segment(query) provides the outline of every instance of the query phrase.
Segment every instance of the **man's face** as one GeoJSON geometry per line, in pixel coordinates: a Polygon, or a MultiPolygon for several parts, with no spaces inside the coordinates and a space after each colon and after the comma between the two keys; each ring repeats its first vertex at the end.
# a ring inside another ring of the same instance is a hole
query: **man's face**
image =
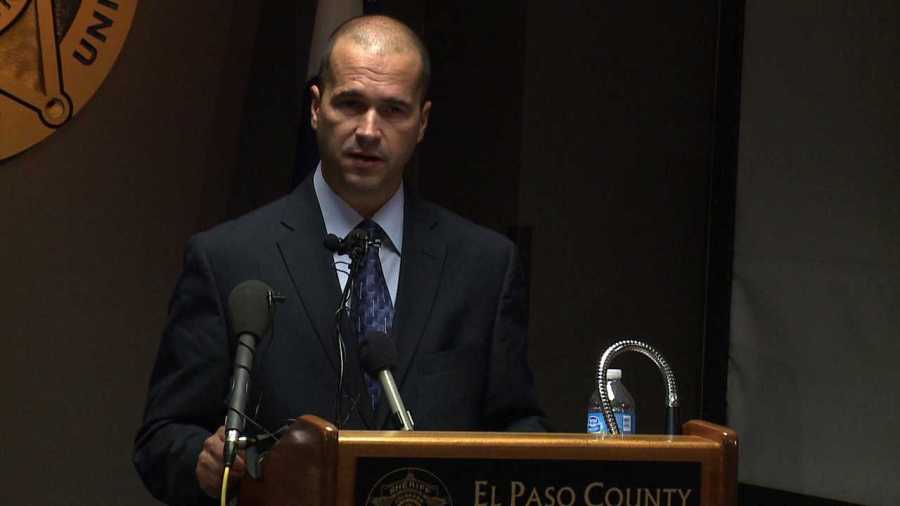
{"type": "Polygon", "coordinates": [[[404,168],[425,131],[431,103],[421,103],[419,84],[421,60],[415,51],[381,54],[340,39],[334,46],[331,56],[331,79],[326,85],[312,87],[312,126],[316,131],[325,178],[338,194],[355,207],[357,203],[382,205],[400,185],[404,168]]]}

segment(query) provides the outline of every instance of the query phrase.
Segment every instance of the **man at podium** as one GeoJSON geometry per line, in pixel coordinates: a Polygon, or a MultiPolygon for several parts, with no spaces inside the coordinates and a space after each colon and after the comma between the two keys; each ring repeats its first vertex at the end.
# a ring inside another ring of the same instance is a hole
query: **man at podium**
{"type": "MultiPolygon", "coordinates": [[[[398,365],[391,371],[418,430],[544,430],[527,358],[524,289],[516,250],[511,241],[418,198],[403,182],[403,170],[426,131],[432,103],[426,99],[431,66],[423,42],[404,24],[385,16],[363,16],[344,23],[332,34],[323,56],[317,85],[312,86],[312,120],[322,160],[317,170],[286,197],[242,217],[193,236],[187,245],[183,270],[170,303],[169,316],[150,381],[144,419],[135,439],[134,464],[152,495],[168,503],[204,504],[220,493],[225,402],[229,392],[236,339],[229,324],[227,301],[232,288],[246,280],[262,280],[287,299],[277,307],[270,334],[258,343],[247,409],[247,432],[273,431],[301,414],[314,414],[350,429],[394,429],[382,388],[360,369],[356,358],[361,340],[374,331],[385,332],[398,350],[398,365]],[[376,238],[366,256],[346,312],[339,310],[347,277],[347,257],[324,247],[326,234],[346,237],[357,228],[376,238]],[[335,313],[339,314],[348,361],[340,360],[335,313]]],[[[232,481],[241,479],[241,459],[232,468],[232,481]]]]}

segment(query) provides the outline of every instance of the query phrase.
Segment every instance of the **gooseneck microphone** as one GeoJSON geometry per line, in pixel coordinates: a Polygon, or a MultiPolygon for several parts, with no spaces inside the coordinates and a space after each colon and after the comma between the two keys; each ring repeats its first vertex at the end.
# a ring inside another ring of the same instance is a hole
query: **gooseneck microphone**
{"type": "Polygon", "coordinates": [[[231,389],[228,402],[225,426],[224,458],[226,467],[231,467],[237,454],[239,438],[244,429],[245,421],[244,414],[250,383],[250,375],[253,365],[254,354],[257,342],[270,331],[274,312],[274,302],[280,298],[267,284],[256,280],[249,280],[239,284],[231,291],[228,301],[228,313],[233,333],[237,338],[238,343],[235,353],[231,389]]]}
{"type": "Polygon", "coordinates": [[[413,423],[411,415],[405,406],[395,384],[391,369],[398,365],[398,352],[393,342],[385,333],[376,331],[369,331],[361,342],[359,350],[361,365],[368,374],[379,379],[393,413],[400,423],[402,430],[407,431],[413,431],[413,423]]]}

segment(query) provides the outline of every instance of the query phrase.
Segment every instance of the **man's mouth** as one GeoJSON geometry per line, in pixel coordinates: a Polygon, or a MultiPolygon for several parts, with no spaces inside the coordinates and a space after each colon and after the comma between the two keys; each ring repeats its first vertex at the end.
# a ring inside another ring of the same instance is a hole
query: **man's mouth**
{"type": "Polygon", "coordinates": [[[347,155],[353,159],[369,163],[374,163],[383,161],[383,158],[377,155],[364,153],[355,152],[351,152],[347,155]]]}

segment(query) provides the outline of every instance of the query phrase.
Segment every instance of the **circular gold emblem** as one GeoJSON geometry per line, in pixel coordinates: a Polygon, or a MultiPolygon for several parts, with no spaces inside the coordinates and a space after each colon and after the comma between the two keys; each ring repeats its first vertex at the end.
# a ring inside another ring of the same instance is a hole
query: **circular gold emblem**
{"type": "Polygon", "coordinates": [[[93,96],[111,69],[125,41],[134,17],[137,0],[0,0],[0,160],[12,156],[43,140],[69,121],[93,96]]]}
{"type": "Polygon", "coordinates": [[[436,476],[425,469],[406,467],[408,468],[399,468],[381,477],[368,493],[365,506],[454,506],[446,485],[436,476]]]}

